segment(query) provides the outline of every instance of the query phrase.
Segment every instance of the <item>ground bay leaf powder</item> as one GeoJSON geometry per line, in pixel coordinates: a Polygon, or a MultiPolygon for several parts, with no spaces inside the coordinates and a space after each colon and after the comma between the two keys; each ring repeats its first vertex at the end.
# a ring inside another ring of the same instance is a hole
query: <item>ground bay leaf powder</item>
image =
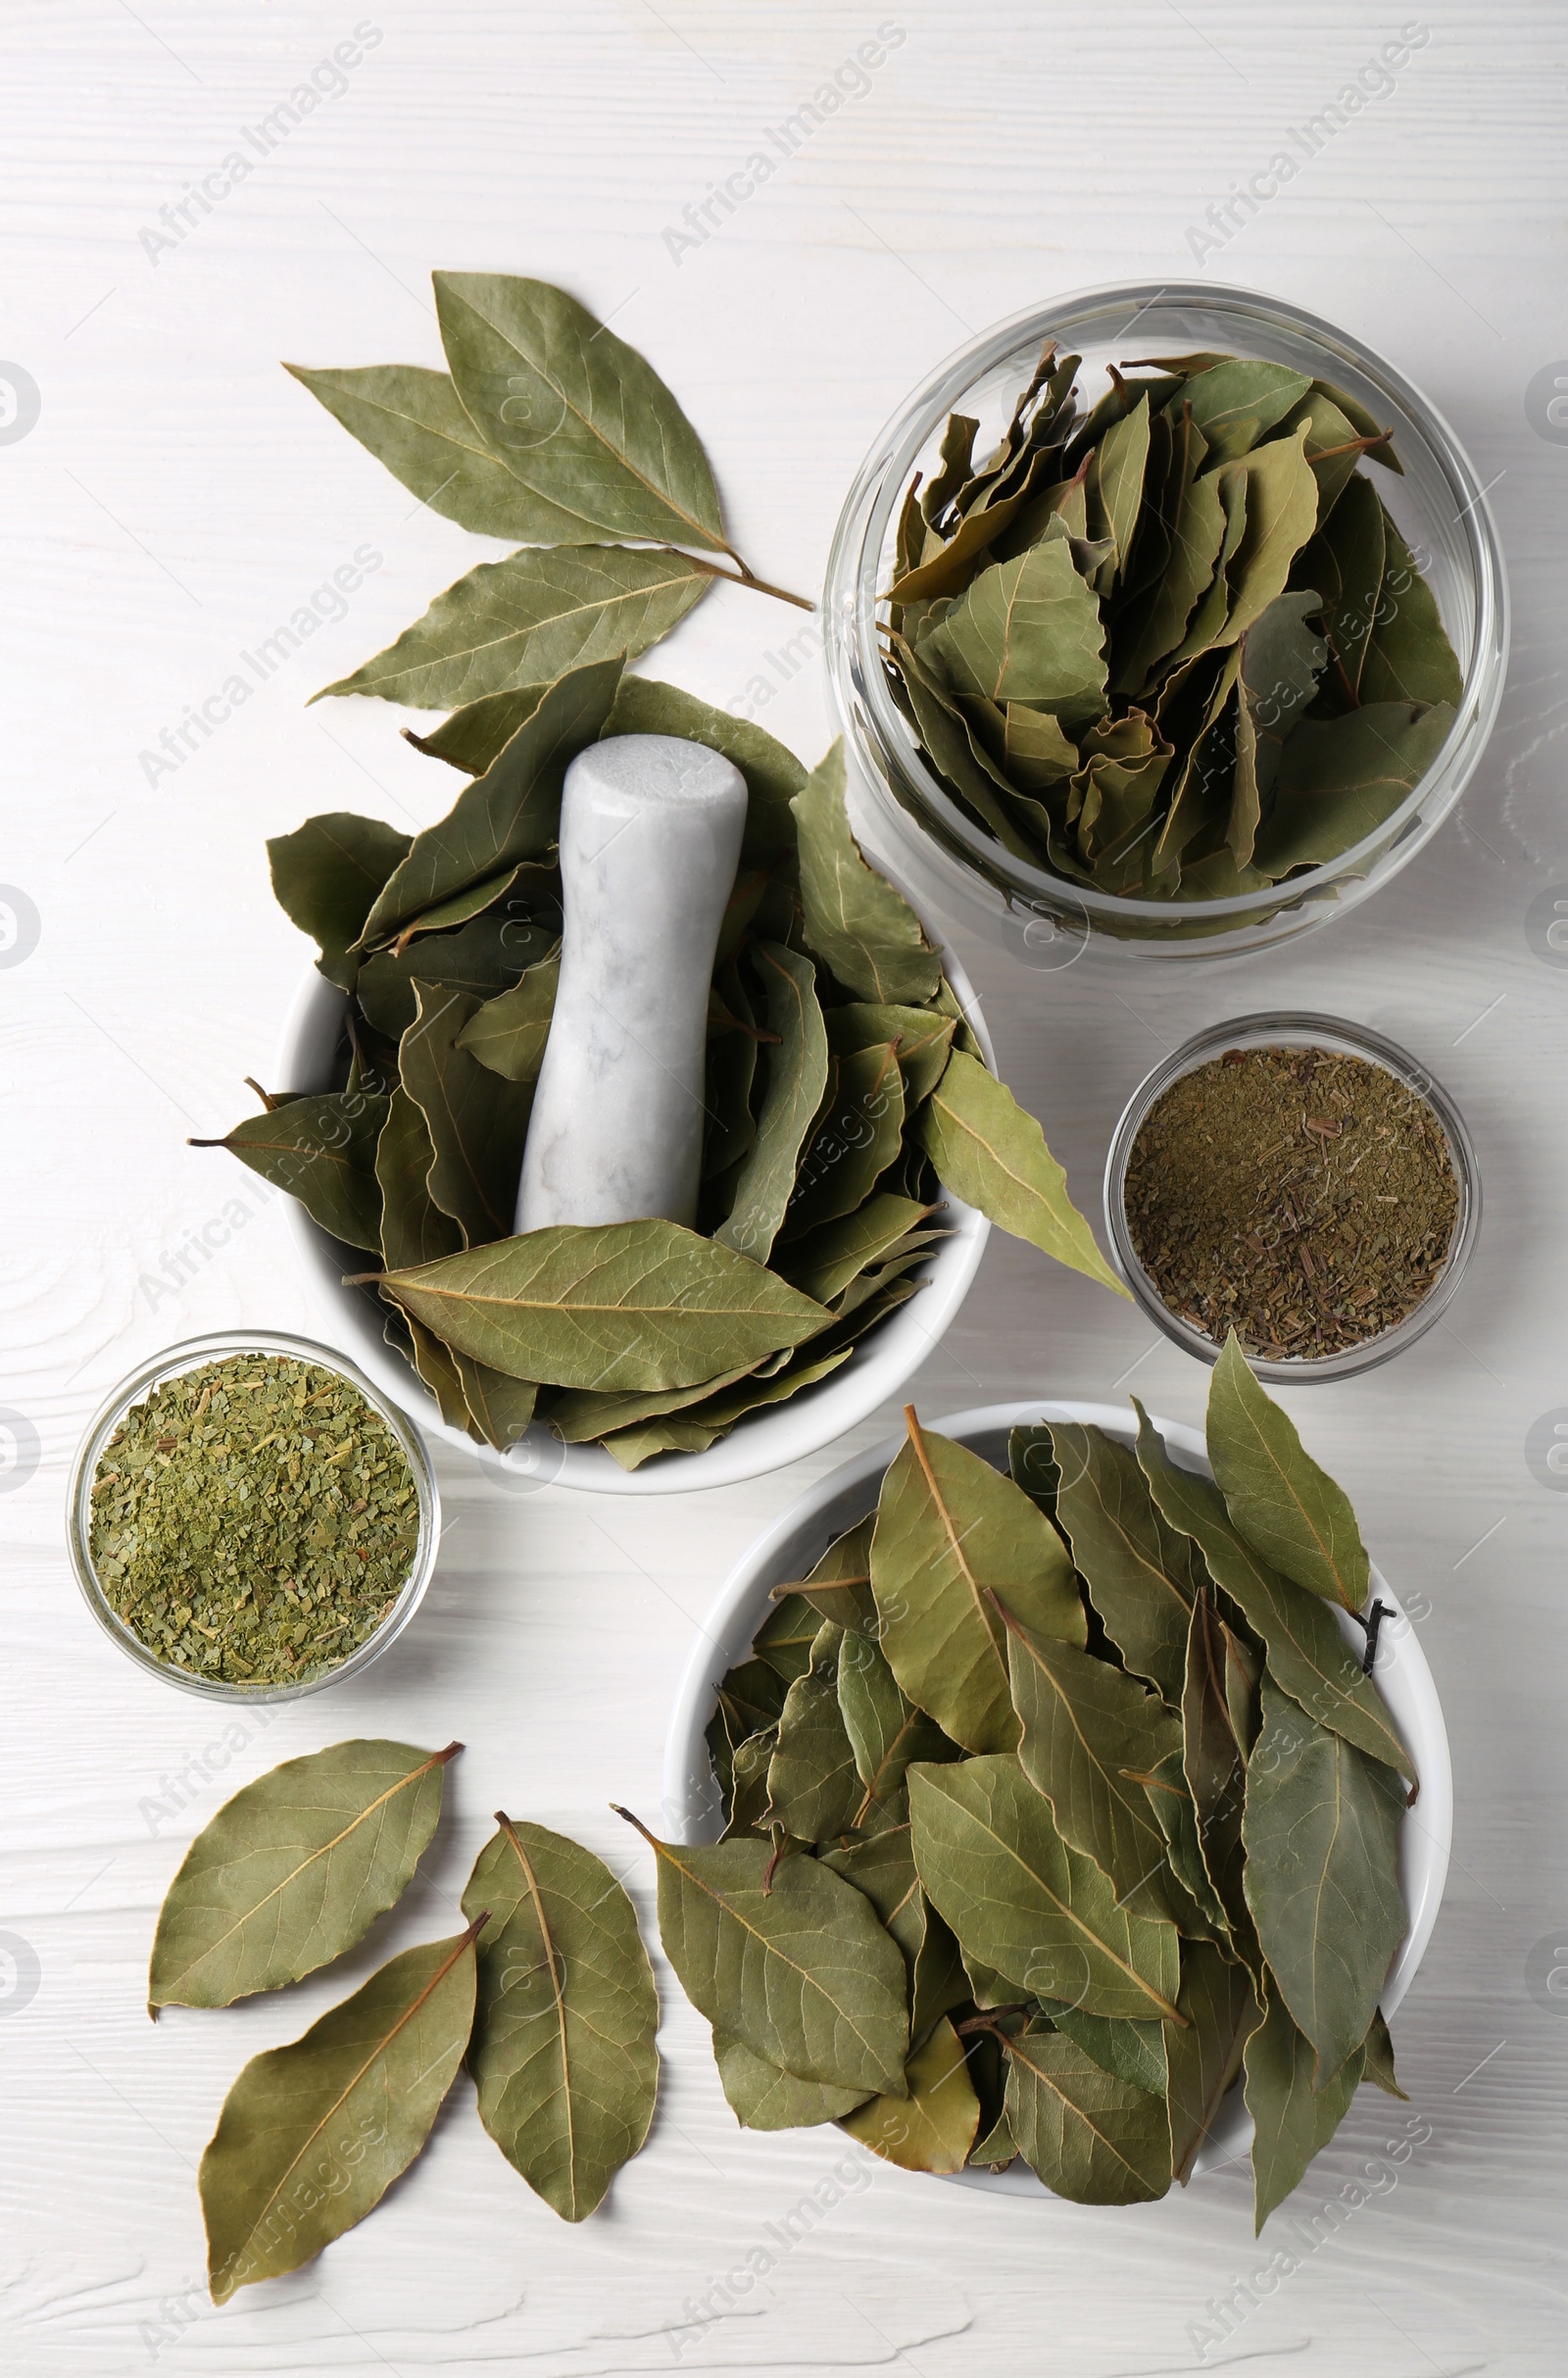
{"type": "Polygon", "coordinates": [[[410,1576],[420,1531],[417,1489],[406,1456],[384,1420],[354,1385],[326,1366],[259,1352],[230,1356],[164,1380],[126,1413],[105,1448],[94,1471],[89,1551],[99,1585],[111,1609],[162,1661],[201,1677],[253,1688],[298,1683],[343,1661],[378,1628],[410,1576]]]}
{"type": "Polygon", "coordinates": [[[1321,1360],[1363,1344],[1396,1325],[1427,1297],[1445,1266],[1458,1217],[1459,1192],[1446,1133],[1428,1103],[1381,1065],[1316,1047],[1233,1049],[1176,1080],[1153,1104],[1135,1137],[1124,1183],[1124,1214],[1137,1257],[1169,1311],[1219,1344],[1234,1326],[1246,1354],[1265,1360],[1321,1360]]]}

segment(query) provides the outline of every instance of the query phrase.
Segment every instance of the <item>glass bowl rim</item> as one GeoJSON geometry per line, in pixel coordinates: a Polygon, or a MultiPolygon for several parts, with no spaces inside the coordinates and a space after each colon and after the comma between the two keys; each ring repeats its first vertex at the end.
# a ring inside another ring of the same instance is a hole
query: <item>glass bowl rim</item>
{"type": "Polygon", "coordinates": [[[441,1532],[439,1488],[427,1447],[416,1422],[397,1408],[350,1359],[315,1339],[271,1329],[229,1329],[179,1340],[138,1366],[106,1396],[83,1431],[73,1461],[67,1500],[68,1543],[74,1578],[90,1611],[110,1640],[148,1673],[205,1700],[251,1705],[298,1700],[364,1671],[403,1631],[421,1603],[433,1575],[441,1532]],[[104,1594],[90,1555],[90,1488],[100,1459],[115,1426],[147,1391],[160,1381],[232,1354],[275,1354],[329,1369],[356,1389],[387,1424],[409,1462],[419,1506],[419,1533],[408,1578],[374,1633],[346,1660],[295,1684],[254,1687],[204,1678],[159,1659],[114,1611],[104,1594]]]}
{"type": "Polygon", "coordinates": [[[829,678],[836,712],[854,747],[861,720],[854,695],[857,670],[880,748],[897,757],[939,833],[962,846],[956,864],[1005,878],[1007,898],[1077,912],[1087,922],[1246,925],[1273,900],[1276,913],[1331,891],[1405,841],[1442,770],[1455,777],[1429,822],[1434,831],[1460,798],[1495,722],[1505,679],[1509,643],[1509,601],[1501,545],[1484,487],[1455,432],[1437,407],[1375,348],[1304,307],[1238,284],[1170,280],[1104,283],[1071,291],[1004,319],[950,354],[883,425],[855,476],[835,526],[823,592],[829,678]],[[1054,333],[1072,339],[1095,315],[1163,302],[1287,326],[1362,372],[1393,396],[1419,432],[1467,523],[1476,605],[1474,640],[1452,724],[1431,765],[1391,817],[1346,853],[1267,889],[1204,901],[1147,901],[1079,884],[1015,858],[974,824],[943,789],[891,699],[875,650],[876,595],[864,602],[862,561],[880,514],[883,536],[916,457],[965,391],[1015,353],[1054,333]]]}
{"type": "Polygon", "coordinates": [[[1103,1215],[1114,1266],[1144,1313],[1173,1344],[1211,1366],[1224,1349],[1167,1309],[1133,1248],[1124,1208],[1124,1183],[1133,1144],[1150,1110],[1173,1083],[1231,1048],[1241,1046],[1335,1046],[1384,1067],[1421,1098],[1436,1115],[1446,1135],[1459,1192],[1459,1212],[1443,1270],[1425,1298],[1399,1322],[1376,1336],[1322,1360],[1247,1358],[1255,1376],[1272,1384],[1312,1383],[1356,1375],[1391,1360],[1436,1323],[1457,1289],[1479,1235],[1482,1208],[1481,1172],[1473,1138],[1453,1098],[1406,1049],[1371,1027],[1311,1011],[1280,1010],[1245,1015],[1203,1028],[1167,1055],[1144,1076],[1125,1105],[1111,1138],[1103,1178],[1103,1215]]]}

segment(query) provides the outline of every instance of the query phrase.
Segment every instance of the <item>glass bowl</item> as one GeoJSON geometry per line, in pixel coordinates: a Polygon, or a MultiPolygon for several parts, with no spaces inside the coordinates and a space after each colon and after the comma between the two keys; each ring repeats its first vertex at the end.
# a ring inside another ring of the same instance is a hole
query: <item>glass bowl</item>
{"type": "Polygon", "coordinates": [[[191,1339],[168,1349],[122,1382],[99,1410],[82,1438],[72,1472],[68,1503],[68,1542],[74,1574],[90,1611],[111,1640],[144,1670],[179,1688],[213,1701],[270,1703],[297,1700],[365,1671],[399,1636],[420,1605],[433,1573],[441,1530],[439,1491],[420,1432],[350,1361],[315,1341],[283,1333],[229,1331],[191,1339]],[[359,1391],[385,1423],[406,1456],[418,1497],[419,1528],[410,1576],[376,1631],[344,1660],[297,1683],[252,1687],[202,1677],[159,1659],[115,1612],[103,1593],[90,1555],[91,1488],[98,1462],[112,1435],[130,1409],[157,1385],[233,1354],[288,1357],[329,1370],[359,1391]]]}
{"type": "Polygon", "coordinates": [[[1432,1289],[1402,1321],[1361,1344],[1321,1359],[1247,1360],[1258,1379],[1285,1384],[1347,1377],[1373,1368],[1405,1349],[1435,1323],[1455,1293],[1479,1233],[1482,1201],[1480,1176],[1474,1144],[1453,1100],[1408,1053],[1375,1031],[1338,1018],[1301,1013],[1270,1013],[1246,1016],[1208,1028],[1184,1044],[1147,1074],[1124,1109],[1109,1148],[1104,1178],[1104,1217],[1113,1263],[1143,1311],[1175,1344],[1212,1365],[1222,1347],[1168,1309],[1134,1249],[1125,1212],[1124,1185],[1132,1149],[1146,1115],[1173,1082],[1233,1049],[1310,1046],[1367,1060],[1389,1071],[1432,1110],[1445,1131],[1460,1199],[1446,1261],[1432,1289]]]}
{"type": "Polygon", "coordinates": [[[829,681],[851,757],[852,797],[865,840],[906,883],[917,904],[953,916],[1041,971],[1071,964],[1091,941],[1114,942],[1133,954],[1210,958],[1247,953],[1316,928],[1368,897],[1414,857],[1457,802],[1478,764],[1499,705],[1507,658],[1507,590],[1501,552],[1481,483],[1453,432],[1425,397],[1364,342],[1298,308],[1260,293],[1200,283],[1136,283],[1071,294],[995,326],[945,363],[881,431],[850,490],[834,537],[823,599],[829,681]],[[1404,476],[1378,470],[1377,488],[1422,568],[1465,672],[1454,723],[1431,769],[1382,826],[1337,859],[1264,890],[1212,901],[1147,901],[1069,884],[1048,869],[1014,858],[955,804],[930,769],[889,690],[876,644],[881,593],[892,582],[898,509],[914,469],[930,472],[946,419],[955,409],[981,419],[980,452],[1003,427],[1048,335],[1085,358],[1080,382],[1092,399],[1107,383],[1104,365],[1131,356],[1216,349],[1277,362],[1340,384],[1393,429],[1404,476]]]}

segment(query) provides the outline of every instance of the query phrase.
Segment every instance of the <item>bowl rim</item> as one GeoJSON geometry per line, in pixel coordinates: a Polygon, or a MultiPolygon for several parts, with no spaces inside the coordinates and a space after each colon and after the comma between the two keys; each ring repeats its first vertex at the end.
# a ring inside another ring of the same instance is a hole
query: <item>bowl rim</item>
{"type": "Polygon", "coordinates": [[[146,1672],[202,1700],[253,1706],[297,1701],[364,1672],[401,1635],[425,1598],[435,1567],[442,1532],[439,1485],[418,1424],[387,1398],[351,1359],[318,1340],[277,1330],[231,1328],[175,1342],[137,1366],[105,1397],[82,1433],[72,1463],[66,1506],[68,1545],[74,1579],[92,1615],[113,1643],[146,1672]],[[142,1396],[161,1381],[234,1354],[275,1354],[331,1370],[362,1394],[390,1429],[408,1461],[417,1495],[420,1524],[410,1574],[377,1629],[346,1660],[295,1684],[250,1687],[184,1671],[157,1657],[113,1610],[98,1580],[90,1552],[90,1489],[99,1461],[114,1428],[142,1396]]]}
{"type": "Polygon", "coordinates": [[[1503,551],[1485,488],[1455,431],[1424,392],[1365,340],[1290,300],[1236,283],[1146,280],[1098,284],[1070,291],[1005,318],[949,355],[883,424],[852,483],[835,527],[822,597],[831,694],[840,726],[865,768],[858,687],[870,711],[883,751],[894,750],[948,845],[962,846],[956,863],[972,874],[999,866],[999,845],[964,815],[931,772],[876,668],[861,669],[877,605],[865,602],[863,559],[875,536],[877,555],[914,461],[966,389],[1019,350],[1056,331],[1075,339],[1095,318],[1133,309],[1133,321],[1157,303],[1189,304],[1259,325],[1260,335],[1281,322],[1387,390],[1419,432],[1466,525],[1475,590],[1475,632],[1453,722],[1432,764],[1391,817],[1339,857],[1262,891],[1204,901],[1145,901],[1081,885],[1004,853],[1009,899],[1074,913],[1092,924],[1246,925],[1277,895],[1275,914],[1299,907],[1363,872],[1378,856],[1407,843],[1401,866],[1450,813],[1465,789],[1495,723],[1507,671],[1510,606],[1503,551]],[[1439,806],[1422,818],[1434,779],[1445,769],[1451,779],[1439,806]]]}
{"type": "MultiPolygon", "coordinates": [[[[889,1437],[808,1486],[764,1529],[731,1570],[697,1629],[675,1695],[665,1739],[662,1820],[668,1838],[684,1843],[713,1837],[714,1784],[705,1735],[722,1674],[748,1653],[773,1584],[804,1574],[833,1539],[874,1508],[881,1477],[904,1440],[889,1437]]],[[[1419,1800],[1400,1826],[1399,1880],[1410,1921],[1379,2001],[1392,2017],[1414,1980],[1437,1922],[1450,1855],[1453,1817],[1452,1767],[1443,1711],[1431,1670],[1402,1603],[1380,1569],[1372,1563],[1369,1589],[1391,1608],[1378,1641],[1376,1679],[1395,1728],[1412,1753],[1421,1781],[1419,1800]]],[[[921,1424],[970,1447],[1026,1422],[1058,1420],[1100,1426],[1129,1445],[1137,1438],[1132,1412],[1096,1402],[1037,1398],[969,1408],[921,1424]]],[[[1216,2171],[1246,2155],[1253,2126],[1235,2086],[1194,2163],[1195,2172],[1216,2171]]],[[[1052,2195],[1032,2173],[1010,2166],[1001,2173],[967,2170],[952,2176],[963,2185],[1049,2202],[1052,2195]]],[[[1150,1415],[1179,1466],[1211,1476],[1202,1435],[1193,1427],[1150,1415]]],[[[1334,1611],[1342,1633],[1357,1649],[1361,1641],[1348,1612],[1334,1611]]]]}
{"type": "MultiPolygon", "coordinates": [[[[549,1485],[620,1496],[664,1495],[745,1482],[818,1453],[863,1421],[906,1385],[943,1337],[968,1294],[990,1234],[990,1219],[942,1186],[951,1227],[922,1265],[925,1286],[893,1313],[836,1372],[778,1407],[747,1416],[705,1453],[664,1453],[629,1472],[598,1445],[567,1446],[541,1426],[503,1455],[442,1420],[429,1392],[404,1358],[383,1342],[367,1294],[342,1287],[342,1276],[355,1250],[344,1250],[285,1192],[285,1222],[310,1281],[353,1346],[352,1358],[427,1435],[479,1461],[487,1475],[515,1492],[528,1493],[549,1485]]],[[[275,1062],[275,1078],[293,1088],[305,1086],[295,1074],[314,1069],[311,1053],[348,998],[311,964],[285,1018],[275,1062]]],[[[997,1059],[980,999],[959,958],[922,918],[957,1003],[992,1070],[997,1059]]]]}
{"type": "Polygon", "coordinates": [[[1257,1012],[1204,1027],[1151,1068],[1131,1094],[1114,1128],[1105,1163],[1102,1211],[1115,1267],[1145,1314],[1182,1351],[1212,1366],[1224,1349],[1168,1309],[1135,1252],[1125,1213],[1123,1187],[1133,1146],[1149,1111],[1173,1083],[1234,1046],[1339,1046],[1390,1071],[1433,1111],[1446,1135],[1459,1191],[1459,1208],[1444,1267],[1426,1296],[1402,1320],[1375,1337],[1322,1360],[1247,1358],[1254,1375],[1273,1384],[1305,1384],[1359,1375],[1403,1352],[1434,1325],[1456,1294],[1480,1234],[1483,1206],[1482,1174],[1474,1141],[1452,1095],[1405,1048],[1371,1027],[1321,1013],[1284,1010],[1257,1012]]]}

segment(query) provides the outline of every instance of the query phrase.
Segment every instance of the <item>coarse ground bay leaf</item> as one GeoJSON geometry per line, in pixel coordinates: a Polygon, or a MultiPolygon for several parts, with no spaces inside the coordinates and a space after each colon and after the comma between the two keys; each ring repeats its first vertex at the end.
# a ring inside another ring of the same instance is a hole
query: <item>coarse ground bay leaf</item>
{"type": "Polygon", "coordinates": [[[1169,2026],[1163,2034],[1167,2059],[1167,2100],[1173,2174],[1185,2187],[1191,2175],[1193,2159],[1216,2118],[1225,2094],[1241,2072],[1244,2049],[1263,2016],[1249,1972],[1206,1943],[1186,1943],[1182,1952],[1182,1985],[1177,2004],[1189,2022],[1185,2032],[1169,2026]]]}
{"type": "Polygon", "coordinates": [[[1010,1092],[981,1062],[956,1048],[936,1087],[919,1113],[916,1129],[945,1185],[1012,1234],[1124,1296],[1129,1294],[1102,1258],[1087,1222],[1068,1197],[1064,1171],[1051,1155],[1038,1122],[1017,1105],[1010,1092]]]}
{"type": "Polygon", "coordinates": [[[715,2061],[726,2100],[742,2127],[763,2131],[814,2126],[842,2117],[865,2100],[867,2092],[803,2080],[759,2056],[736,2036],[715,2026],[712,2036],[715,2061]]]}
{"type": "Polygon", "coordinates": [[[450,707],[556,679],[573,668],[617,656],[632,659],[665,635],[713,584],[712,572],[680,554],[612,545],[574,544],[522,550],[498,562],[481,564],[448,588],[391,646],[322,691],[323,695],[368,695],[425,710],[450,707]]]}
{"type": "Polygon", "coordinates": [[[1031,2023],[1003,2042],[1007,2065],[1005,2115],[1008,2132],[1039,2178],[1056,2195],[1083,2204],[1121,2205],[1152,2202],[1167,2193],[1171,2177],[1166,2109],[1162,2101],[1108,2073],[1077,2044],[1048,2024],[1031,2023]]]}
{"type": "Polygon", "coordinates": [[[949,2021],[943,2017],[908,2060],[905,2068],[906,2094],[898,2097],[876,2096],[840,2120],[842,2129],[883,2158],[907,2170],[949,2174],[962,2169],[974,2143],[980,2115],[979,2102],[969,2078],[963,2047],[949,2021]]]}
{"type": "Polygon", "coordinates": [[[942,978],[940,954],[927,941],[918,917],[893,885],[866,863],[850,826],[845,800],[846,771],[842,740],[838,740],[791,802],[799,833],[801,889],[807,942],[827,963],[838,979],[864,1001],[923,1005],[934,998],[942,978]]]}
{"type": "Polygon", "coordinates": [[[429,509],[470,530],[522,543],[581,540],[592,524],[525,487],[492,452],[465,411],[449,375],[418,367],[396,366],[313,371],[285,363],[284,367],[329,413],[429,509]]]}
{"type": "Polygon", "coordinates": [[[1213,1578],[1265,1646],[1273,1681],[1321,1723],[1416,1783],[1414,1764],[1390,1725],[1380,1695],[1351,1654],[1331,1611],[1318,1597],[1294,1584],[1264,1562],[1233,1526],[1218,1489],[1207,1479],[1176,1465],[1135,1396],[1140,1424],[1139,1459],[1164,1520],[1194,1538],[1213,1578]]]}
{"type": "Polygon", "coordinates": [[[318,944],[320,970],[341,989],[352,990],[356,967],[346,955],[358,940],[374,900],[411,846],[413,837],[377,819],[347,813],[332,813],[310,818],[293,833],[272,838],[267,843],[272,888],[278,902],[293,922],[318,944]]]}
{"type": "Polygon", "coordinates": [[[479,1944],[476,2018],[468,2057],[484,2125],[509,2160],[564,2220],[579,2221],[600,2205],[616,2171],[642,2147],[652,2119],[658,2084],[658,1993],[631,1901],[605,1862],[565,1835],[498,1814],[498,1832],[479,1854],[462,1901],[469,1921],[490,1914],[479,1944]]]}
{"type": "Polygon", "coordinates": [[[1283,2001],[1270,1992],[1265,2019],[1251,2033],[1245,2048],[1245,2102],[1254,2124],[1251,2158],[1254,2181],[1254,2234],[1260,2233],[1269,2213],[1289,2197],[1317,2154],[1329,2144],[1348,2108],[1361,2076],[1363,2055],[1359,2048],[1320,2090],[1312,2087],[1313,2052],[1295,2024],[1283,2001]]]}
{"type": "Polygon", "coordinates": [[[763,941],[758,947],[757,962],[765,990],[767,1028],[775,1038],[765,1053],[764,1085],[755,1143],[740,1172],[729,1215],[715,1234],[716,1243],[765,1264],[788,1209],[803,1147],[817,1113],[828,1079],[828,1051],[814,969],[808,959],[777,942],[763,941]]]}
{"type": "Polygon", "coordinates": [[[1397,1876],[1397,1838],[1404,1801],[1392,1772],[1303,1714],[1263,1678],[1263,1727],[1250,1762],[1244,1825],[1246,1896],[1265,1957],[1287,2007],[1314,2052],[1313,2087],[1320,2091],[1365,2040],[1390,1965],[1408,1924],[1397,1876]]]}
{"type": "Polygon", "coordinates": [[[1003,1754],[941,1766],[915,1764],[908,1773],[913,1853],[922,1885],[969,1957],[1004,1976],[1022,1991],[1112,2016],[1178,2020],[1174,2000],[1179,1985],[1177,1933],[1169,1923],[1149,1921],[1117,1907],[1111,1886],[1092,1860],[1071,1850],[1058,1836],[1048,1802],[1026,1778],[1016,1757],[1003,1754]]]}
{"type": "Polygon", "coordinates": [[[520,276],[438,272],[432,275],[441,334],[459,398],[489,448],[523,485],[579,516],[610,536],[727,551],[717,492],[697,433],[664,383],[642,357],[562,289],[520,276]]]}
{"type": "Polygon", "coordinates": [[[1112,1885],[1117,1904],[1143,1915],[1173,1920],[1176,1913],[1165,1887],[1165,1843],[1137,1775],[1180,1744],[1180,1729],[1157,1696],[1105,1660],[1024,1627],[1004,1603],[1012,1697],[1022,1730],[1017,1754],[1026,1776],[1051,1803],[1057,1831],[1069,1846],[1093,1859],[1112,1885]]]}
{"type": "Polygon", "coordinates": [[[373,947],[443,900],[551,848],[558,838],[562,780],[572,757],[602,732],[620,681],[623,664],[619,656],[571,670],[546,688],[483,773],[464,788],[447,817],[420,833],[376,899],[361,934],[362,947],[373,947]]]}
{"type": "Polygon", "coordinates": [[[559,952],[529,966],[512,987],[482,1004],[462,1028],[457,1045],[491,1071],[512,1082],[536,1081],[548,1038],[560,972],[559,952]]]}
{"type": "Polygon", "coordinates": [[[161,1908],[150,1964],[149,2009],[168,2005],[215,2006],[293,1982],[343,1955],[404,1892],[439,1818],[444,1768],[461,1744],[433,1754],[385,1740],[352,1740],[286,1761],[234,1795],[192,1842],[161,1908]]]}
{"type": "Polygon", "coordinates": [[[906,1414],[909,1437],[883,1477],[871,1549],[871,1580],[881,1624],[881,1647],[906,1696],[939,1722],[950,1738],[973,1753],[1011,1749],[1019,1732],[1009,1694],[1004,1632],[994,1595],[1039,1632],[1083,1644],[1087,1625],[1061,1540],[1028,1496],[976,1454],[947,1437],[922,1431],[911,1408],[906,1414]]]}
{"type": "Polygon", "coordinates": [[[1049,1432],[1059,1476],[1054,1506],[1096,1612],[1129,1669],[1155,1686],[1172,1709],[1181,1705],[1192,1600],[1204,1570],[1192,1539],[1167,1523],[1157,1509],[1134,1452],[1098,1428],[1054,1422],[1049,1432]]]}
{"type": "Polygon", "coordinates": [[[474,1927],[455,1938],[419,1945],[387,1961],[357,1993],[317,2021],[298,2041],[252,2057],[231,2088],[200,2166],[199,2185],[208,2240],[210,2284],[215,2303],[225,2302],[238,2287],[296,2269],[367,2215],[422,2148],[469,2041],[475,2002],[474,1927]]]}
{"type": "Polygon", "coordinates": [[[832,1316],[764,1267],[673,1222],[651,1220],[604,1225],[556,1226],[473,1248],[436,1263],[385,1273],[382,1292],[441,1336],[450,1346],[514,1377],[566,1387],[645,1390],[695,1384],[739,1362],[753,1362],[803,1341],[832,1316]]]}
{"type": "Polygon", "coordinates": [[[628,1815],[657,1854],[659,1921],[664,1951],[695,2006],[716,2027],[739,2037],[755,2054],[805,2080],[899,2096],[907,2045],[906,1980],[903,1957],[863,1894],[809,1856],[791,1856],[776,1863],[768,1842],[733,1840],[705,1848],[662,1843],[628,1815]]]}
{"type": "Polygon", "coordinates": [[[1254,1377],[1232,1330],[1213,1372],[1207,1408],[1206,1438],[1209,1460],[1233,1523],[1262,1557],[1294,1582],[1355,1612],[1363,1608],[1369,1589],[1369,1561],[1351,1505],[1342,1489],[1305,1451],[1294,1422],[1254,1377]]]}
{"type": "Polygon", "coordinates": [[[469,995],[416,981],[416,1015],[400,1045],[401,1085],[423,1113],[435,1155],[426,1181],[432,1201],[459,1224],[468,1248],[504,1238],[512,1233],[524,1142],[533,1099],[533,1083],[502,1081],[458,1042],[482,1004],[469,995]]]}
{"type": "Polygon", "coordinates": [[[192,1147],[223,1147],[268,1181],[297,1198],[313,1220],[344,1243],[380,1254],[380,1193],[375,1170],[377,1141],[387,1119],[389,1101],[384,1095],[355,1091],[303,1096],[238,1124],[221,1140],[191,1139],[192,1147]]]}

